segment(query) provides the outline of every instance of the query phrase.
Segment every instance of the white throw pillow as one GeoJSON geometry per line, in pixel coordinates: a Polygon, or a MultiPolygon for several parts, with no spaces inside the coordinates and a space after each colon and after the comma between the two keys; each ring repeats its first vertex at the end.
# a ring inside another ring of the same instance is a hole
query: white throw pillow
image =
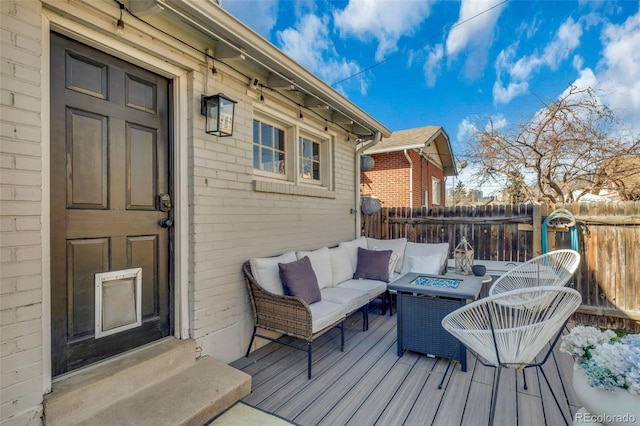
{"type": "Polygon", "coordinates": [[[353,278],[354,271],[352,268],[351,260],[349,256],[347,248],[340,246],[329,249],[331,259],[332,279],[333,286],[345,281],[353,278]]]}
{"type": "Polygon", "coordinates": [[[255,279],[262,288],[272,293],[280,295],[284,295],[284,291],[281,279],[280,278],[278,263],[288,263],[297,261],[296,254],[292,251],[275,257],[261,258],[254,258],[250,259],[251,272],[255,279]]]}
{"type": "Polygon", "coordinates": [[[410,272],[420,273],[434,275],[438,275],[440,271],[441,263],[440,265],[441,258],[441,254],[433,254],[435,255],[423,256],[410,256],[408,259],[409,264],[410,272]]]}
{"type": "Polygon", "coordinates": [[[396,266],[399,261],[399,257],[396,253],[392,253],[390,257],[389,264],[389,274],[390,278],[394,274],[396,266]]]}
{"type": "Polygon", "coordinates": [[[356,239],[349,241],[340,243],[338,247],[343,247],[346,249],[351,262],[352,271],[351,272],[351,278],[356,270],[357,265],[358,251],[358,247],[366,249],[368,248],[366,238],[363,236],[356,239]]]}
{"type": "Polygon", "coordinates": [[[312,267],[317,277],[318,285],[320,289],[326,288],[332,286],[332,265],[330,253],[328,247],[324,247],[319,249],[311,251],[300,251],[296,253],[297,260],[299,260],[306,256],[308,256],[311,262],[312,267]]]}
{"type": "Polygon", "coordinates": [[[404,254],[407,242],[407,238],[400,238],[388,240],[384,240],[366,237],[368,250],[392,250],[392,252],[398,256],[398,260],[395,267],[395,272],[400,272],[402,268],[402,258],[404,254]]]}
{"type": "Polygon", "coordinates": [[[440,267],[439,274],[444,274],[446,271],[449,252],[449,243],[421,243],[407,242],[405,249],[404,258],[402,264],[401,273],[404,274],[410,271],[408,258],[412,256],[428,256],[438,254],[441,256],[440,261],[440,267]]]}

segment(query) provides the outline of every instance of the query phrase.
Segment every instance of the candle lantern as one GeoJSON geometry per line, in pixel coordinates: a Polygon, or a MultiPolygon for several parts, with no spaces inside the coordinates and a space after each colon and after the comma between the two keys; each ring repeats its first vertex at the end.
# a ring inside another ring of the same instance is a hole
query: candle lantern
{"type": "Polygon", "coordinates": [[[472,274],[473,259],[474,257],[474,251],[471,245],[467,242],[466,237],[463,236],[461,241],[454,250],[455,274],[470,275],[472,274]]]}

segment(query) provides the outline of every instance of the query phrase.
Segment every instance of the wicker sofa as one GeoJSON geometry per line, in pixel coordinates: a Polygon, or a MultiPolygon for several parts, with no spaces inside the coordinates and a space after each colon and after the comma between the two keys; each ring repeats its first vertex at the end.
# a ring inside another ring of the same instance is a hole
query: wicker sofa
{"type": "Polygon", "coordinates": [[[368,313],[369,301],[382,296],[382,311],[383,315],[390,300],[387,283],[416,268],[421,268],[424,273],[445,273],[449,248],[448,244],[433,244],[411,243],[404,239],[383,240],[361,237],[354,240],[342,242],[336,247],[329,248],[325,247],[310,251],[287,252],[279,256],[262,258],[253,258],[243,264],[243,271],[248,288],[255,321],[253,332],[247,351],[248,357],[256,336],[308,352],[308,379],[312,373],[312,342],[318,337],[335,327],[339,327],[341,334],[340,350],[344,350],[344,320],[354,312],[362,311],[363,331],[368,330],[368,313]],[[303,297],[288,294],[287,287],[281,280],[281,264],[292,264],[305,258],[309,259],[320,293],[321,299],[308,304],[303,297]],[[263,334],[258,330],[269,330],[279,335],[290,336],[305,341],[304,346],[263,334]],[[382,268],[367,261],[366,256],[376,256],[385,252],[392,252],[384,260],[389,263],[382,268]],[[374,268],[377,272],[372,272],[366,268],[374,268]]]}

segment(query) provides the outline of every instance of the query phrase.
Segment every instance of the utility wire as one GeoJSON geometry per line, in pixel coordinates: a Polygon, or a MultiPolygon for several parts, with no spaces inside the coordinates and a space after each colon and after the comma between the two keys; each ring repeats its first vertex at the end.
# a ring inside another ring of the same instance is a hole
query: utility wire
{"type": "MultiPolygon", "coordinates": [[[[214,61],[214,64],[211,71],[215,73],[215,61],[219,62],[237,73],[250,80],[252,78],[231,65],[192,45],[164,30],[146,21],[133,13],[119,0],[114,0],[120,9],[120,19],[117,21],[121,22],[122,18],[122,10],[125,10],[131,16],[140,22],[180,43],[214,61]]],[[[353,134],[351,130],[346,129],[338,123],[327,118],[318,113],[314,110],[299,103],[287,97],[275,89],[263,84],[260,84],[261,94],[261,101],[263,101],[262,89],[265,88],[270,90],[271,92],[276,93],[283,99],[290,102],[294,105],[298,106],[299,110],[303,108],[313,114],[320,119],[325,121],[325,123],[331,123],[344,131],[347,135],[353,134]]]]}
{"type": "MultiPolygon", "coordinates": [[[[386,58],[363,69],[354,74],[347,77],[330,85],[333,87],[368,71],[385,63],[399,55],[403,54],[407,51],[416,47],[422,43],[422,41],[414,43],[407,48],[405,48],[390,55],[386,58]]],[[[453,25],[449,28],[443,30],[437,34],[427,38],[426,41],[429,41],[449,32],[454,28],[458,27],[500,6],[508,2],[510,0],[504,0],[487,9],[465,20],[453,25]]]]}

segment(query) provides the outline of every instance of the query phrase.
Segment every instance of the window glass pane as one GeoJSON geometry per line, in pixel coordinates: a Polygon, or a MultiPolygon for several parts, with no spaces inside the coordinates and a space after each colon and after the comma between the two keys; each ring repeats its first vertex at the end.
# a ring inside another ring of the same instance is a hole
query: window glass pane
{"type": "Polygon", "coordinates": [[[310,175],[311,169],[311,162],[308,160],[302,159],[301,162],[301,176],[305,178],[311,178],[311,173],[310,175]]]}
{"type": "Polygon", "coordinates": [[[320,145],[317,143],[312,143],[313,153],[313,158],[314,160],[319,161],[319,157],[320,145]]]}
{"type": "Polygon", "coordinates": [[[253,142],[256,143],[260,143],[260,136],[259,132],[260,128],[259,123],[257,120],[253,120],[253,142]]]}
{"type": "Polygon", "coordinates": [[[253,148],[253,167],[257,169],[260,169],[260,150],[259,145],[254,145],[253,148]]]}
{"type": "Polygon", "coordinates": [[[262,132],[261,137],[262,137],[261,141],[263,146],[273,147],[273,130],[272,126],[268,125],[269,124],[262,123],[262,132]]]}
{"type": "Polygon", "coordinates": [[[277,159],[277,167],[275,171],[281,174],[285,174],[285,156],[284,152],[276,152],[277,159]]]}
{"type": "Polygon", "coordinates": [[[275,140],[274,147],[279,150],[284,151],[285,149],[285,138],[284,131],[280,129],[276,128],[274,129],[275,133],[275,140]]]}
{"type": "Polygon", "coordinates": [[[307,144],[307,140],[304,138],[300,138],[300,155],[306,158],[307,156],[307,149],[308,151],[307,144]]]}
{"type": "Polygon", "coordinates": [[[261,161],[261,169],[268,171],[274,171],[274,166],[273,161],[272,150],[267,148],[262,148],[261,152],[262,156],[261,161]]]}
{"type": "Polygon", "coordinates": [[[320,166],[318,162],[314,162],[313,165],[313,179],[318,180],[320,179],[320,166]]]}

